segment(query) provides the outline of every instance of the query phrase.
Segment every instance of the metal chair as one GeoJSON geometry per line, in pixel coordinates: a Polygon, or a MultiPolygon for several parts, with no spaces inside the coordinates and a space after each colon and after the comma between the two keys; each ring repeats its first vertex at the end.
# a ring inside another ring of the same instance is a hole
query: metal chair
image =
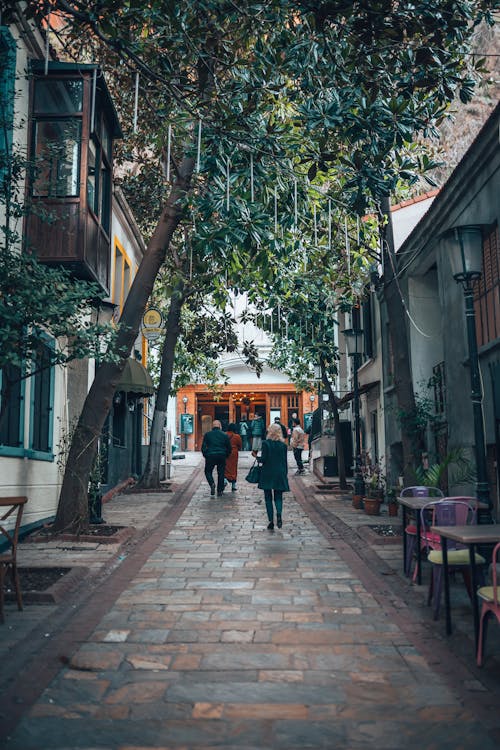
{"type": "MultiPolygon", "coordinates": [[[[434,514],[433,510],[434,502],[425,507],[428,508],[427,516],[424,523],[424,519],[422,519],[421,532],[421,549],[428,553],[431,549],[436,550],[441,550],[441,539],[439,535],[430,531],[430,527],[434,524],[434,514]]],[[[476,520],[479,500],[475,497],[469,496],[447,496],[435,502],[440,502],[444,501],[451,502],[464,502],[474,506],[476,513],[476,520]]],[[[418,571],[417,564],[414,570],[412,581],[415,581],[418,571]]]]}
{"type": "Polygon", "coordinates": [[[477,655],[477,665],[482,667],[488,622],[487,616],[492,613],[500,624],[500,588],[497,583],[499,574],[498,571],[497,561],[500,557],[500,543],[495,546],[492,556],[492,586],[480,587],[476,594],[483,600],[480,621],[477,655]]]}
{"type": "Polygon", "coordinates": [[[7,572],[9,569],[16,594],[18,609],[23,610],[21,589],[17,567],[17,549],[19,533],[23,511],[28,498],[23,496],[9,497],[0,498],[0,511],[6,509],[0,517],[0,540],[4,542],[0,549],[0,623],[4,622],[3,608],[4,604],[4,587],[7,572]],[[7,519],[11,520],[7,524],[7,519]]]}
{"type": "MultiPolygon", "coordinates": [[[[411,523],[406,525],[404,532],[406,536],[406,546],[405,573],[408,578],[412,575],[411,570],[413,558],[416,547],[417,524],[411,523]]],[[[434,497],[437,499],[444,497],[444,493],[437,487],[416,486],[412,486],[401,489],[400,497],[434,497]]]]}
{"type": "MultiPolygon", "coordinates": [[[[446,498],[439,502],[431,503],[433,516],[433,525],[442,526],[457,526],[475,524],[477,511],[473,504],[446,498]]],[[[432,565],[428,596],[428,606],[434,601],[433,619],[438,620],[439,614],[442,586],[443,556],[439,537],[439,542],[435,535],[427,534],[426,541],[428,550],[427,559],[432,565]]],[[[468,550],[466,546],[448,539],[447,546],[447,552],[449,571],[461,571],[469,596],[472,601],[472,592],[469,567],[470,561],[468,550]]],[[[485,561],[481,555],[475,552],[475,561],[477,565],[484,565],[485,561]]],[[[421,509],[422,514],[426,513],[427,506],[421,509]]]]}

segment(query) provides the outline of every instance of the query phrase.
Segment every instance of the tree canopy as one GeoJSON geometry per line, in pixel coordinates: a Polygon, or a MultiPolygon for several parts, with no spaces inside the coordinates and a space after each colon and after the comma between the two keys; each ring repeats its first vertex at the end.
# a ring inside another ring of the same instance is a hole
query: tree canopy
{"type": "MultiPolygon", "coordinates": [[[[343,287],[359,283],[356,272],[367,273],[361,245],[358,263],[351,265],[358,237],[351,238],[356,218],[376,209],[400,181],[412,182],[433,166],[414,136],[433,132],[457,92],[464,101],[470,98],[480,62],[467,55],[474,26],[483,20],[491,21],[492,4],[484,0],[456,0],[391,3],[384,0],[317,2],[310,0],[202,0],[198,2],[90,0],[45,0],[28,4],[28,12],[50,28],[50,40],[61,56],[81,60],[98,58],[115,93],[126,135],[122,156],[122,172],[150,185],[153,218],[149,223],[150,243],[124,307],[118,345],[124,351],[130,350],[158,270],[166,263],[173,278],[201,272],[209,280],[216,303],[224,301],[228,285],[250,289],[271,287],[279,267],[296,266],[306,246],[304,236],[327,255],[332,251],[331,234],[347,226],[346,251],[335,268],[343,287]],[[179,226],[183,227],[186,242],[178,242],[179,226]]],[[[61,494],[80,494],[91,459],[84,452],[94,448],[103,418],[95,416],[106,408],[121,368],[110,366],[99,371],[80,420],[61,494]],[[79,457],[78,471],[71,459],[79,457]]]]}

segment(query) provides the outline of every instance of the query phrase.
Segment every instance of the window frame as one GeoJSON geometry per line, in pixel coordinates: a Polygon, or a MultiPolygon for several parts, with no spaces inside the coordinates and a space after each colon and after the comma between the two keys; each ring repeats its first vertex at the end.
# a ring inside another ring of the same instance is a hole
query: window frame
{"type": "MultiPolygon", "coordinates": [[[[70,199],[79,199],[81,190],[82,168],[82,147],[83,143],[82,118],[77,116],[35,115],[33,125],[33,137],[32,152],[38,161],[38,150],[40,125],[51,123],[55,125],[62,125],[66,123],[75,123],[79,126],[75,130],[75,137],[72,141],[77,148],[77,153],[73,156],[71,164],[73,170],[76,166],[75,190],[68,192],[59,192],[58,187],[63,178],[59,177],[62,172],[61,166],[68,166],[70,162],[67,158],[52,158],[48,160],[44,160],[43,151],[40,162],[42,174],[45,170],[44,164],[47,164],[47,171],[49,175],[45,190],[36,188],[40,178],[36,174],[31,183],[31,193],[34,199],[66,201],[70,199]],[[56,166],[56,176],[51,175],[54,165],[56,166]]],[[[65,178],[67,183],[73,182],[73,175],[69,178],[65,178]]],[[[70,143],[69,139],[63,142],[70,143]]]]}
{"type": "Polygon", "coordinates": [[[112,156],[112,147],[106,148],[106,144],[112,144],[111,128],[103,108],[99,107],[95,113],[94,128],[90,122],[90,129],[88,150],[89,158],[92,146],[94,148],[95,160],[92,175],[90,170],[90,157],[87,164],[87,206],[92,215],[106,235],[110,238],[111,228],[111,202],[112,182],[111,178],[112,170],[111,160],[112,156]],[[94,191],[92,205],[89,199],[88,185],[92,176],[94,191]]]}
{"type": "MultiPolygon", "coordinates": [[[[30,402],[29,447],[25,452],[26,456],[32,459],[54,461],[53,443],[54,437],[53,431],[54,427],[54,393],[55,371],[54,365],[51,365],[33,373],[30,377],[30,402]],[[42,405],[38,403],[37,396],[37,381],[41,378],[49,380],[45,385],[48,389],[48,399],[46,423],[47,450],[33,447],[35,436],[35,422],[42,405]]],[[[44,336],[41,345],[47,349],[53,351],[55,347],[55,343],[53,339],[44,336]]]]}
{"type": "MultiPolygon", "coordinates": [[[[23,369],[19,368],[20,373],[18,402],[19,406],[18,413],[18,422],[19,438],[18,445],[16,446],[0,443],[0,456],[24,457],[24,436],[25,415],[26,405],[25,396],[26,382],[23,376],[23,369]]],[[[0,368],[0,400],[3,386],[3,370],[0,368]]],[[[7,407],[7,412],[11,409],[11,404],[9,403],[7,407]]]]}

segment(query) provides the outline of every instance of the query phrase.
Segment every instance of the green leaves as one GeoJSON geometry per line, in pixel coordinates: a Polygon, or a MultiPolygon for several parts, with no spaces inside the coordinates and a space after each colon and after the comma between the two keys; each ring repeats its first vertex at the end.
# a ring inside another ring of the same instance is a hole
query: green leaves
{"type": "Polygon", "coordinates": [[[7,252],[3,250],[0,254],[0,370],[9,363],[19,368],[26,367],[29,375],[31,363],[41,342],[50,337],[60,340],[60,345],[51,350],[51,364],[65,364],[75,358],[93,357],[100,361],[115,358],[112,344],[116,335],[116,329],[97,321],[92,323],[93,310],[98,308],[100,291],[98,285],[76,281],[65,271],[43,265],[27,253],[7,252]]]}
{"type": "MultiPolygon", "coordinates": [[[[93,0],[76,8],[60,2],[66,17],[74,22],[75,43],[85,52],[99,44],[127,136],[123,157],[131,167],[124,183],[128,198],[148,236],[153,232],[180,164],[186,156],[200,162],[182,202],[184,239],[175,241],[175,252],[167,257],[167,267],[179,274],[197,273],[201,281],[211,278],[220,290],[227,273],[236,286],[267,289],[278,277],[281,263],[294,272],[301,266],[304,247],[326,252],[325,206],[330,200],[353,225],[355,217],[374,211],[379,200],[402,185],[412,185],[436,165],[417,137],[432,135],[457,92],[463,102],[470,100],[481,66],[466,62],[469,40],[476,22],[490,13],[487,0],[456,0],[452,3],[389,3],[382,0],[369,3],[278,0],[266,3],[249,0],[239,5],[229,0],[202,0],[198,2],[93,0]],[[139,133],[132,134],[135,69],[140,72],[139,133]],[[313,207],[323,216],[318,238],[312,224],[313,207]],[[166,180],[167,132],[172,132],[169,170],[170,180],[166,180]],[[297,180],[297,200],[292,194],[297,180]]],[[[369,251],[365,245],[353,254],[353,278],[347,278],[341,250],[329,247],[328,274],[337,274],[332,283],[348,296],[363,276],[369,251]]]]}

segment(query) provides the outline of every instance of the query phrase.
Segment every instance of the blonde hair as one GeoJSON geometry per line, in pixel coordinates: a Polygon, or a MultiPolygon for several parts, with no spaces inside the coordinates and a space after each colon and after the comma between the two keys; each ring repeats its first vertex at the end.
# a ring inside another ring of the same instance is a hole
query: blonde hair
{"type": "Polygon", "coordinates": [[[282,430],[280,424],[274,423],[269,426],[267,433],[267,438],[274,441],[279,440],[283,442],[283,435],[282,430]]]}

